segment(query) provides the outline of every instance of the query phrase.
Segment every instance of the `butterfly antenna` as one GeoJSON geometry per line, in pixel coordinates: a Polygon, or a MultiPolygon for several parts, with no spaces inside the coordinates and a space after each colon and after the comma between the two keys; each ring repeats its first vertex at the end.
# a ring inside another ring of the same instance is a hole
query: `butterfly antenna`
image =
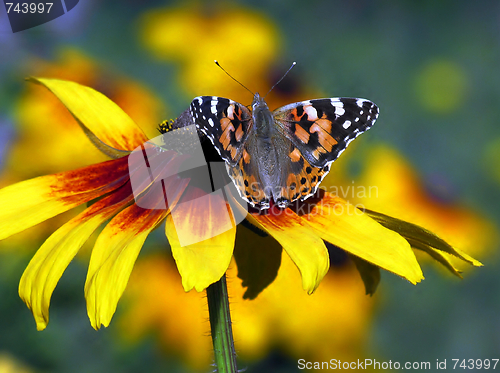
{"type": "Polygon", "coordinates": [[[215,64],[221,69],[232,79],[239,84],[253,95],[255,95],[252,91],[245,86],[231,75],[221,66],[217,60],[214,60],[215,64]]]}
{"type": "Polygon", "coordinates": [[[275,83],[264,97],[265,98],[286,76],[290,71],[296,64],[296,62],[293,62],[289,69],[285,72],[283,76],[275,83]]]}

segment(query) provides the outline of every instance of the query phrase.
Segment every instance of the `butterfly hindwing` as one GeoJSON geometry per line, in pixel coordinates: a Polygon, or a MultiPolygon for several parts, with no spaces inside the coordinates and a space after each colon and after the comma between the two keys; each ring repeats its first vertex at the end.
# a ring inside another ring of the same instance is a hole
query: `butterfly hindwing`
{"type": "Polygon", "coordinates": [[[370,128],[378,117],[378,107],[369,100],[354,98],[331,98],[310,100],[287,105],[276,110],[273,114],[278,130],[296,146],[304,157],[312,166],[320,168],[324,167],[335,160],[346,148],[353,139],[370,128]]]}
{"type": "Polygon", "coordinates": [[[309,197],[315,193],[322,180],[330,170],[328,165],[320,168],[312,166],[303,156],[296,146],[290,143],[288,158],[281,171],[280,178],[277,182],[281,187],[280,193],[276,201],[279,207],[284,207],[291,202],[299,199],[303,200],[309,197]]]}
{"type": "Polygon", "coordinates": [[[255,158],[255,154],[251,154],[252,143],[252,139],[249,139],[249,144],[246,144],[243,150],[242,155],[236,166],[226,165],[227,170],[241,197],[253,206],[258,206],[261,208],[265,208],[269,207],[269,203],[271,196],[268,191],[266,191],[260,178],[260,174],[258,169],[258,165],[255,158]]]}
{"type": "Polygon", "coordinates": [[[196,125],[199,131],[206,135],[220,155],[229,165],[234,166],[237,164],[242,155],[243,150],[243,146],[252,128],[252,116],[249,110],[244,106],[234,101],[225,98],[213,96],[201,96],[193,99],[190,108],[191,114],[196,125]]]}

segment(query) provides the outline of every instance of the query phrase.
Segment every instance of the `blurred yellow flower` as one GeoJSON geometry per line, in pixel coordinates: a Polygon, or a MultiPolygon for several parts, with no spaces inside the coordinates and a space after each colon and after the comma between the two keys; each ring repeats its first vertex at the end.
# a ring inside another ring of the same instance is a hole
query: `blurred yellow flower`
{"type": "Polygon", "coordinates": [[[28,367],[23,363],[19,361],[8,353],[0,352],[0,373],[31,373],[35,371],[28,367]]]}
{"type": "Polygon", "coordinates": [[[248,84],[252,91],[267,91],[270,87],[268,83],[269,67],[280,52],[280,36],[273,23],[261,13],[246,9],[220,4],[210,5],[210,11],[196,4],[188,4],[178,8],[169,7],[151,10],[140,16],[139,25],[141,32],[141,39],[146,48],[159,58],[170,61],[177,61],[181,62],[178,86],[183,87],[188,97],[192,97],[206,94],[227,97],[244,102],[248,100],[248,93],[243,90],[214,65],[214,59],[218,60],[222,65],[230,67],[231,74],[244,84],[248,84]]]}

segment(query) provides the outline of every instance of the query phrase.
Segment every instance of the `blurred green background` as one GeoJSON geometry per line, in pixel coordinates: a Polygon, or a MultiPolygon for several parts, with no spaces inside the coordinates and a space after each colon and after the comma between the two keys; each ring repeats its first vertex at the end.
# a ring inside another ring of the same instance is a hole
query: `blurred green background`
{"type": "MultiPolygon", "coordinates": [[[[252,90],[266,91],[294,60],[299,63],[274,93],[276,105],[323,96],[365,97],[377,103],[382,111],[376,125],[348,156],[345,173],[354,179],[362,173],[371,149],[382,144],[398,155],[418,177],[422,191],[437,210],[457,206],[470,212],[470,223],[479,225],[460,248],[486,264],[481,268],[464,267],[464,280],[453,277],[428,261],[422,264],[426,279],[416,287],[386,272],[375,296],[358,307],[369,307],[369,315],[361,320],[363,335],[357,342],[355,355],[343,350],[343,334],[339,332],[338,345],[324,345],[322,338],[311,339],[310,349],[321,349],[325,360],[356,356],[384,361],[430,361],[448,359],[448,370],[452,359],[500,359],[500,277],[496,231],[500,218],[500,2],[494,0],[464,1],[447,0],[385,1],[179,1],[81,0],[73,10],[57,20],[13,35],[7,22],[5,9],[0,6],[0,160],[3,170],[2,186],[40,174],[60,172],[97,161],[78,158],[77,140],[70,138],[47,150],[58,155],[53,160],[43,154],[45,132],[50,134],[59,118],[43,117],[43,112],[29,113],[36,100],[23,78],[34,74],[80,80],[116,100],[153,136],[158,121],[176,116],[186,109],[194,95],[235,95],[230,98],[249,105],[251,96],[212,65],[214,58],[252,90]]],[[[15,237],[6,241],[0,250],[0,372],[171,372],[212,371],[212,367],[201,368],[164,343],[155,333],[145,333],[139,338],[127,338],[127,322],[117,321],[134,300],[120,303],[118,314],[108,329],[94,331],[87,320],[83,290],[87,263],[85,253],[69,267],[55,291],[51,305],[51,320],[47,329],[38,333],[29,311],[17,295],[17,287],[24,268],[38,246],[50,233],[50,229],[25,239],[15,237]]],[[[295,372],[301,352],[278,342],[253,355],[240,351],[246,372],[295,372]]],[[[156,232],[147,242],[140,257],[161,253],[162,232],[156,232]]],[[[381,161],[373,166],[382,179],[389,165],[381,161]]],[[[208,321],[203,320],[206,330],[194,338],[207,339],[208,321]]],[[[429,208],[415,201],[413,212],[429,208]]],[[[361,287],[345,291],[363,292],[361,287]]]]}

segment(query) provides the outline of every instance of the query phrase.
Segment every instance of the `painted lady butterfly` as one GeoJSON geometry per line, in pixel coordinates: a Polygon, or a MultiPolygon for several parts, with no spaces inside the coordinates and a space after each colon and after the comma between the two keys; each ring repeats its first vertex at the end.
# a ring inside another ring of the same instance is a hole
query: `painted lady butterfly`
{"type": "Polygon", "coordinates": [[[350,142],[373,125],[378,116],[378,108],[372,101],[356,98],[338,98],[318,99],[289,104],[271,112],[265,100],[257,92],[252,103],[252,112],[241,104],[226,98],[207,96],[195,97],[190,106],[190,112],[196,126],[211,142],[226,164],[227,171],[237,188],[241,197],[253,206],[263,210],[269,208],[271,199],[282,209],[297,199],[304,200],[315,193],[320,183],[329,171],[330,164],[344,151],[350,142]]]}

